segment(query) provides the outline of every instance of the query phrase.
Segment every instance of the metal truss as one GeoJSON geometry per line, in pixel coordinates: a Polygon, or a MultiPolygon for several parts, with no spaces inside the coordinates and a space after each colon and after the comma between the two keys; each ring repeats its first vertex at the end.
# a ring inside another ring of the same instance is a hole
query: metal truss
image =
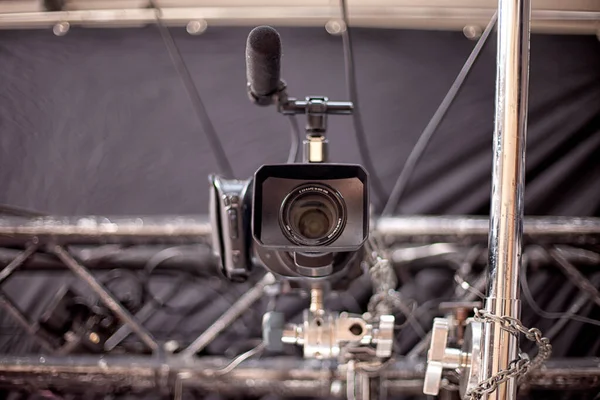
{"type": "MultiPolygon", "coordinates": [[[[346,366],[330,364],[287,357],[279,357],[260,360],[250,360],[230,371],[223,372],[230,361],[222,358],[205,358],[189,359],[173,357],[164,358],[147,356],[117,357],[106,356],[102,357],[81,356],[65,358],[45,357],[5,357],[0,360],[0,385],[22,385],[26,387],[39,387],[68,388],[71,392],[97,390],[104,392],[113,389],[129,390],[135,392],[152,390],[174,395],[183,388],[195,388],[225,394],[265,395],[274,394],[289,397],[344,397],[344,387],[346,379],[346,366]]],[[[532,373],[526,385],[527,390],[538,389],[567,390],[600,388],[600,379],[597,359],[565,359],[549,361],[545,368],[532,373]]],[[[423,359],[406,359],[392,363],[380,373],[379,379],[383,382],[382,386],[389,396],[404,394],[422,395],[425,364],[423,359]]],[[[447,390],[457,390],[453,386],[447,385],[447,390]]]]}
{"type": "MultiPolygon", "coordinates": [[[[159,390],[176,395],[184,388],[191,387],[226,393],[280,393],[289,396],[343,396],[347,365],[283,357],[245,361],[232,369],[230,359],[195,356],[264,294],[273,277],[268,274],[245,294],[206,331],[178,354],[170,354],[143,324],[154,310],[147,304],[133,315],[94,275],[95,268],[108,268],[94,261],[94,257],[105,256],[108,252],[120,254],[112,266],[135,270],[148,260],[148,251],[143,245],[195,244],[199,246],[187,255],[187,260],[195,260],[191,267],[206,275],[215,274],[214,261],[206,244],[210,241],[211,228],[204,216],[185,217],[121,218],[88,217],[74,218],[44,217],[27,219],[9,217],[0,219],[0,246],[11,247],[0,261],[0,286],[21,269],[34,270],[68,270],[88,287],[106,307],[118,317],[122,325],[104,344],[105,355],[69,355],[73,348],[72,342],[60,345],[29,319],[0,288],[0,308],[39,343],[42,355],[22,357],[0,356],[0,386],[12,386],[66,388],[70,390],[112,389],[139,390],[159,390]],[[130,334],[134,334],[146,348],[147,355],[118,356],[109,354],[130,334]],[[111,246],[106,245],[128,245],[127,249],[111,246]],[[86,246],[85,250],[73,245],[86,246]]],[[[450,253],[461,247],[485,244],[489,222],[484,218],[460,217],[398,217],[379,219],[375,224],[377,233],[389,244],[395,259],[403,261],[450,253]],[[446,243],[429,244],[440,239],[446,243]]],[[[570,245],[596,245],[600,243],[600,218],[559,218],[545,217],[525,219],[525,238],[531,242],[555,246],[548,253],[568,276],[575,278],[586,297],[600,302],[597,290],[570,262],[587,257],[597,264],[596,253],[570,250],[570,245]]],[[[525,388],[579,389],[600,387],[599,359],[554,359],[543,368],[532,373],[525,388]]],[[[378,376],[388,394],[421,393],[424,373],[423,349],[427,343],[426,339],[407,356],[391,362],[378,376]]],[[[175,262],[161,267],[173,269],[184,268],[175,262]]]]}
{"type": "MultiPolygon", "coordinates": [[[[200,34],[210,26],[252,26],[265,23],[280,26],[301,26],[324,27],[331,33],[339,34],[343,28],[339,9],[335,3],[327,0],[316,0],[298,3],[278,0],[266,1],[165,0],[156,2],[161,11],[162,23],[172,26],[187,26],[189,33],[200,34]]],[[[498,6],[494,0],[464,0],[457,3],[444,0],[357,0],[350,3],[349,16],[353,25],[363,27],[456,30],[463,30],[468,37],[475,38],[481,33],[498,6]]],[[[57,10],[45,8],[46,3],[59,4],[61,2],[21,1],[4,1],[0,3],[0,28],[9,29],[62,27],[56,34],[65,34],[69,26],[110,27],[138,27],[156,23],[156,12],[148,7],[150,2],[135,0],[72,0],[64,2],[64,7],[57,10]]],[[[587,0],[572,0],[568,2],[560,2],[549,0],[539,0],[535,5],[532,15],[532,28],[534,32],[596,34],[598,30],[597,22],[600,15],[600,6],[587,0]]]]}

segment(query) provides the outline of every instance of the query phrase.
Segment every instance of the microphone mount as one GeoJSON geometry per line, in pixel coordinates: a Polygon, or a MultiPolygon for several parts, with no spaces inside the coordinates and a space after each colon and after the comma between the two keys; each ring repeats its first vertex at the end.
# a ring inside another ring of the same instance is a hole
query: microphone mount
{"type": "Polygon", "coordinates": [[[276,104],[278,111],[284,115],[290,116],[303,114],[307,116],[307,123],[305,127],[306,137],[303,143],[304,162],[311,163],[319,163],[327,161],[327,148],[328,142],[325,135],[327,128],[327,115],[351,115],[353,111],[353,103],[348,101],[330,101],[327,97],[319,96],[308,96],[304,100],[288,97],[285,82],[281,81],[277,92],[267,96],[257,96],[252,93],[249,86],[248,91],[251,101],[260,106],[264,106],[276,104]]]}

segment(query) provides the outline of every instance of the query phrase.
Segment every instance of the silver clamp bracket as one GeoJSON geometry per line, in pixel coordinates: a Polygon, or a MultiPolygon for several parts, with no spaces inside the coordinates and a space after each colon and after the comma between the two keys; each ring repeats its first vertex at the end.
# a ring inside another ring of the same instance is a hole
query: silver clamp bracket
{"type": "Polygon", "coordinates": [[[353,106],[352,102],[329,101],[328,97],[308,97],[304,100],[288,99],[284,97],[279,101],[279,111],[285,115],[307,114],[306,134],[306,138],[303,142],[304,150],[304,162],[313,163],[318,163],[325,162],[328,157],[327,148],[328,142],[325,136],[327,128],[327,115],[347,115],[351,114],[353,110],[353,106]]]}
{"type": "Polygon", "coordinates": [[[453,348],[448,346],[448,340],[451,327],[451,320],[444,318],[435,318],[432,331],[430,347],[427,358],[427,365],[424,382],[423,393],[427,395],[438,395],[441,386],[443,370],[446,369],[460,370],[460,394],[462,398],[467,391],[476,386],[479,378],[482,326],[480,322],[472,321],[468,321],[465,331],[462,348],[453,348]]]}
{"type": "Polygon", "coordinates": [[[301,345],[303,349],[305,358],[324,359],[330,359],[339,357],[345,345],[352,344],[363,346],[374,346],[376,357],[381,358],[391,357],[393,344],[395,320],[393,315],[384,315],[380,317],[377,323],[368,323],[362,317],[343,313],[339,314],[321,310],[317,314],[305,309],[303,324],[288,324],[284,326],[282,316],[277,313],[267,313],[263,318],[263,337],[268,349],[280,350],[283,343],[301,345]]]}

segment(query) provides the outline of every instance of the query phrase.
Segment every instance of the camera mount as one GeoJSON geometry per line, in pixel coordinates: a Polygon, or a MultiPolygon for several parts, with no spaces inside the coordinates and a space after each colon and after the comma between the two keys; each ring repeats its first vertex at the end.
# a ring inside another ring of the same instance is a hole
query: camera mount
{"type": "Polygon", "coordinates": [[[423,394],[438,396],[442,381],[442,374],[445,369],[460,370],[460,377],[459,388],[461,399],[470,390],[476,386],[481,368],[480,358],[481,354],[482,323],[469,319],[461,326],[466,328],[462,342],[462,348],[450,347],[449,342],[449,336],[460,326],[447,318],[435,318],[431,334],[430,346],[427,357],[427,364],[423,386],[423,394]]]}
{"type": "Polygon", "coordinates": [[[306,137],[303,143],[303,161],[307,163],[313,163],[326,162],[328,155],[327,148],[328,142],[325,136],[327,128],[327,119],[328,115],[350,115],[353,111],[353,106],[352,102],[340,101],[331,101],[326,97],[311,96],[303,100],[297,100],[293,98],[288,99],[285,89],[285,84],[278,97],[278,111],[285,115],[291,115],[304,114],[307,116],[306,133],[306,137]]]}
{"type": "Polygon", "coordinates": [[[251,101],[255,104],[261,106],[276,104],[278,112],[286,116],[307,115],[307,122],[305,126],[306,137],[303,142],[303,162],[308,163],[317,163],[326,162],[328,157],[327,147],[328,142],[325,136],[327,128],[328,115],[352,115],[354,108],[353,102],[347,101],[330,101],[328,97],[320,96],[307,96],[304,100],[288,97],[287,92],[287,87],[284,81],[280,81],[277,91],[267,96],[257,96],[252,93],[250,84],[248,87],[248,94],[251,101]]]}
{"type": "Polygon", "coordinates": [[[365,320],[362,316],[345,313],[336,313],[324,309],[322,304],[312,301],[315,297],[322,298],[322,291],[318,288],[313,288],[311,292],[311,307],[303,312],[303,322],[299,324],[284,324],[284,318],[283,313],[275,312],[269,312],[263,315],[263,339],[268,350],[280,351],[284,344],[293,344],[302,346],[304,358],[321,359],[334,359],[348,355],[343,353],[346,346],[375,346],[375,358],[385,359],[391,357],[393,341],[395,318],[391,315],[381,315],[377,320],[372,322],[365,320]]]}

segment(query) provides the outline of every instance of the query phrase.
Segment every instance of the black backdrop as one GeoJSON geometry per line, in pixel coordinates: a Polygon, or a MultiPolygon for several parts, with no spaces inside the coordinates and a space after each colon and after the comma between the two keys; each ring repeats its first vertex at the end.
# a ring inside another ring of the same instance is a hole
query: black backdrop
{"type": "MultiPolygon", "coordinates": [[[[0,37],[0,202],[61,214],[134,214],[205,213],[207,209],[207,176],[217,165],[156,27],[138,29],[73,29],[66,37],[54,37],[50,31],[2,31],[0,37]]],[[[600,161],[600,45],[595,37],[533,35],[531,46],[531,80],[526,207],[526,214],[598,215],[600,211],[600,161]]],[[[377,170],[389,192],[410,150],[458,72],[474,44],[458,32],[356,29],[354,36],[359,91],[370,150],[377,170]]],[[[495,38],[488,44],[465,86],[433,140],[415,174],[398,210],[404,213],[488,214],[494,98],[495,38]]],[[[289,125],[273,108],[259,108],[249,103],[245,94],[244,45],[249,28],[209,28],[205,34],[194,38],[181,29],[173,31],[238,177],[247,178],[261,164],[285,161],[289,144],[289,125]]],[[[293,96],[326,95],[333,99],[346,100],[341,40],[320,29],[284,28],[280,30],[284,44],[283,73],[293,96]]],[[[350,117],[330,118],[331,151],[334,162],[359,162],[350,117]]]]}
{"type": "MultiPolygon", "coordinates": [[[[155,26],[141,29],[73,29],[66,37],[56,38],[48,31],[0,31],[0,202],[57,214],[150,214],[207,213],[207,174],[215,172],[216,162],[155,26]]],[[[595,37],[533,35],[531,46],[531,78],[526,205],[526,214],[600,215],[600,45],[595,37]]],[[[377,170],[389,191],[411,149],[475,44],[459,33],[360,29],[354,35],[359,90],[369,146],[377,170]]],[[[420,163],[398,210],[403,213],[488,214],[494,103],[495,40],[491,40],[420,163]]],[[[247,178],[263,163],[284,162],[289,150],[289,123],[273,109],[251,106],[245,94],[244,47],[248,28],[210,28],[203,36],[191,37],[181,30],[173,31],[238,177],[247,178]]],[[[346,100],[341,39],[327,34],[323,29],[280,29],[284,44],[283,73],[293,96],[320,95],[346,100]]],[[[181,291],[180,302],[203,301],[208,305],[184,325],[163,312],[149,322],[150,330],[169,326],[188,341],[204,330],[248,287],[234,284],[226,293],[215,297],[206,282],[200,291],[194,284],[181,291]]],[[[5,290],[26,312],[39,315],[68,277],[45,274],[12,277],[5,290]]],[[[359,162],[350,117],[330,118],[331,151],[334,162],[359,162]]],[[[232,344],[260,334],[260,312],[249,312],[207,350],[212,354],[220,354],[232,344]]],[[[580,326],[574,323],[561,344],[554,343],[557,356],[573,353],[571,344],[585,347],[585,354],[596,354],[599,341],[577,339],[580,326]]],[[[15,324],[0,312],[4,334],[0,346],[16,353],[32,345],[9,327],[15,324]]],[[[574,290],[559,276],[550,290],[548,281],[538,275],[536,295],[556,295],[574,290]]],[[[440,291],[440,273],[419,278],[417,292],[431,297],[440,291]]],[[[368,292],[368,283],[356,284],[362,297],[368,292]]],[[[358,307],[356,292],[344,298],[358,307]]],[[[553,310],[563,309],[562,303],[553,302],[553,310]]],[[[544,328],[551,322],[531,322],[544,328]]],[[[597,338],[593,330],[580,330],[597,338]]]]}

